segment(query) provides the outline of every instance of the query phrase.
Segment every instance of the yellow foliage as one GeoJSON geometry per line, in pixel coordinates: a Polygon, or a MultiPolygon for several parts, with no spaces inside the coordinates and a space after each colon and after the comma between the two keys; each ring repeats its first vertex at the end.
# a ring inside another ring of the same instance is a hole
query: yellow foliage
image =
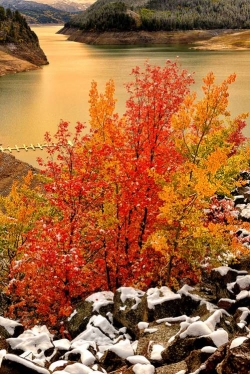
{"type": "Polygon", "coordinates": [[[101,142],[109,143],[110,139],[110,131],[114,131],[114,121],[111,120],[115,109],[116,99],[114,99],[115,87],[113,80],[109,80],[106,84],[105,91],[104,93],[99,93],[97,88],[97,84],[94,80],[92,83],[89,95],[89,102],[90,106],[89,109],[90,119],[90,123],[91,129],[95,131],[95,140],[97,139],[101,142]]]}
{"type": "Polygon", "coordinates": [[[228,109],[228,87],[235,79],[235,75],[230,75],[221,85],[215,85],[215,78],[212,72],[204,78],[204,84],[203,88],[204,96],[201,100],[196,101],[196,96],[191,94],[186,97],[178,112],[172,117],[173,140],[183,157],[183,162],[178,171],[173,175],[171,180],[164,185],[160,196],[163,202],[160,212],[161,227],[150,239],[148,244],[165,255],[168,262],[168,282],[170,279],[174,258],[186,260],[193,269],[200,267],[202,261],[208,256],[210,264],[219,264],[228,253],[236,254],[246,250],[232,235],[238,224],[233,216],[227,217],[227,224],[220,222],[208,222],[206,216],[209,206],[211,197],[217,194],[230,194],[234,187],[243,183],[241,180],[235,181],[240,171],[248,168],[250,160],[250,148],[247,141],[236,148],[231,138],[238,128],[239,123],[247,118],[248,114],[243,114],[231,120],[228,109]]]}
{"type": "Polygon", "coordinates": [[[32,187],[32,183],[34,179],[33,173],[29,172],[20,183],[16,181],[13,183],[12,188],[8,196],[0,196],[0,264],[1,262],[0,271],[0,286],[4,286],[7,282],[7,278],[11,261],[16,257],[17,250],[24,242],[26,238],[26,234],[38,218],[47,208],[47,212],[49,208],[46,204],[46,201],[43,195],[39,190],[39,188],[32,187]]]}

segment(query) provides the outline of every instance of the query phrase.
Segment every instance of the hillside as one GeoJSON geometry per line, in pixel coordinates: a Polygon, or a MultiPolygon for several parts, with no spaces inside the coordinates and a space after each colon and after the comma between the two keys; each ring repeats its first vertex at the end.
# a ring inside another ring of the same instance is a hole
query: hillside
{"type": "Polygon", "coordinates": [[[131,1],[125,0],[117,2],[110,0],[98,0],[84,12],[75,16],[68,22],[67,26],[79,28],[82,30],[106,31],[115,30],[134,30],[163,31],[182,30],[205,29],[245,29],[250,28],[250,1],[244,0],[205,0],[201,2],[200,0],[178,0],[174,1],[170,0],[143,0],[135,1],[131,6],[131,1]]]}
{"type": "MultiPolygon", "coordinates": [[[[91,4],[86,1],[85,3],[75,2],[77,1],[65,0],[55,0],[55,1],[48,3],[51,7],[67,12],[72,13],[81,12],[87,9],[91,4]]],[[[46,0],[43,0],[42,3],[45,4],[47,3],[46,0]]]]}
{"type": "Polygon", "coordinates": [[[57,23],[62,24],[69,21],[71,16],[70,12],[66,10],[57,9],[49,5],[45,4],[38,3],[33,1],[15,0],[0,0],[0,4],[5,8],[9,8],[13,11],[18,10],[26,19],[29,24],[36,23],[40,24],[47,23],[57,23]]]}
{"type": "Polygon", "coordinates": [[[13,12],[9,9],[6,10],[0,6],[0,48],[1,60],[0,75],[10,72],[16,72],[34,69],[42,65],[48,64],[46,56],[40,47],[38,39],[35,33],[29,27],[25,19],[17,10],[13,12]]]}

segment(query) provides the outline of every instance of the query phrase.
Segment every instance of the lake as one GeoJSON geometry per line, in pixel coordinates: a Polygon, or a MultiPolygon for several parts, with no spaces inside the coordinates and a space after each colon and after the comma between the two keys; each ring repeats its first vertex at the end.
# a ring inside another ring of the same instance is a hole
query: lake
{"type": "MultiPolygon", "coordinates": [[[[234,115],[250,110],[250,51],[194,51],[181,46],[90,46],[79,43],[67,41],[67,36],[56,33],[62,26],[32,26],[39,38],[40,44],[48,58],[50,64],[39,70],[0,77],[0,142],[4,147],[17,145],[43,143],[44,132],[48,131],[54,134],[61,119],[70,122],[73,126],[77,121],[88,122],[88,97],[91,81],[96,80],[100,89],[104,88],[106,82],[111,78],[115,80],[118,113],[122,114],[125,108],[126,91],[123,85],[130,80],[131,69],[137,65],[142,66],[146,60],[153,64],[163,66],[167,59],[174,60],[178,58],[183,68],[195,73],[196,84],[192,87],[201,95],[202,78],[210,71],[214,72],[219,82],[230,74],[235,72],[238,80],[231,86],[230,95],[230,109],[234,115]]],[[[44,152],[12,152],[17,158],[37,166],[36,158],[44,152]]],[[[250,120],[245,134],[250,135],[250,120]]]]}

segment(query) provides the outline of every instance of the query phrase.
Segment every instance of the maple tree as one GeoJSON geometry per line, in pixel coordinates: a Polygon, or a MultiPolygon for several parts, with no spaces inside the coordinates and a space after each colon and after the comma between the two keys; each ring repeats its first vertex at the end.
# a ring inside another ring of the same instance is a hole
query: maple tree
{"type": "Polygon", "coordinates": [[[170,283],[184,277],[197,280],[201,263],[208,259],[211,265],[220,255],[241,250],[241,243],[229,236],[230,227],[237,226],[229,209],[224,209],[223,219],[213,212],[211,198],[216,195],[229,195],[239,171],[248,167],[250,150],[242,132],[247,115],[242,115],[232,120],[228,111],[228,88],[236,76],[231,76],[220,85],[215,85],[213,73],[204,78],[204,98],[198,101],[189,91],[194,78],[174,62],[167,61],[163,68],[146,63],[144,69],[137,67],[132,71],[133,81],[126,85],[129,94],[126,111],[122,117],[115,113],[115,86],[112,80],[108,81],[103,94],[98,92],[97,82],[92,82],[89,101],[90,131],[81,122],[76,125],[74,135],[70,131],[68,122],[61,122],[54,137],[47,133],[44,140],[49,144],[47,161],[39,160],[45,176],[44,191],[51,210],[39,216],[34,227],[29,229],[18,251],[19,261],[13,262],[9,292],[12,298],[11,316],[21,318],[26,325],[33,323],[48,323],[53,327],[72,311],[73,304],[87,294],[104,289],[114,290],[120,286],[135,286],[143,288],[161,283],[170,283]]]}
{"type": "Polygon", "coordinates": [[[153,231],[160,201],[158,194],[160,187],[154,180],[154,170],[162,174],[165,180],[175,169],[175,165],[181,162],[172,140],[168,140],[171,131],[170,120],[173,113],[177,111],[194,79],[186,72],[181,70],[177,64],[167,61],[165,68],[152,67],[148,63],[142,73],[138,67],[133,72],[136,81],[128,86],[130,97],[127,103],[127,111],[121,119],[114,111],[114,86],[112,81],[108,82],[104,94],[98,94],[97,86],[93,81],[90,93],[90,133],[84,135],[85,127],[78,122],[73,139],[67,122],[61,122],[54,139],[47,133],[44,140],[52,147],[48,147],[48,161],[44,163],[40,159],[40,165],[44,168],[47,181],[45,185],[46,196],[53,208],[53,215],[41,217],[34,229],[30,231],[26,241],[20,248],[21,260],[13,266],[11,276],[15,281],[11,282],[9,291],[12,295],[13,304],[10,310],[13,316],[21,317],[24,323],[49,320],[50,325],[56,324],[56,318],[69,314],[74,300],[88,293],[101,289],[114,289],[121,285],[140,284],[145,287],[158,277],[158,268],[157,261],[161,255],[152,249],[147,250],[152,254],[148,258],[142,254],[142,248],[148,237],[153,231]]]}
{"type": "MultiPolygon", "coordinates": [[[[146,63],[144,71],[137,67],[132,71],[133,81],[127,85],[129,96],[126,104],[128,109],[120,120],[117,115],[113,115],[113,121],[110,121],[111,117],[106,114],[104,118],[108,118],[104,139],[109,139],[109,144],[112,144],[112,153],[106,165],[108,171],[107,175],[113,198],[104,204],[104,208],[108,209],[113,221],[111,236],[111,226],[104,232],[103,241],[108,249],[108,269],[110,281],[109,285],[113,290],[123,284],[149,285],[158,272],[156,265],[160,255],[151,250],[151,255],[142,254],[142,249],[149,235],[153,232],[157,214],[161,202],[158,194],[161,187],[155,182],[154,173],[160,173],[165,180],[181,161],[180,155],[170,137],[171,130],[170,121],[172,114],[176,112],[193,82],[193,77],[179,67],[177,63],[167,61],[166,65],[162,68],[146,63]],[[143,265],[145,271],[141,271],[143,265]]],[[[100,111],[95,104],[95,123],[102,123],[104,108],[103,101],[100,100],[100,111]]],[[[103,125],[99,131],[97,125],[94,130],[103,132],[103,125]]],[[[90,100],[91,104],[97,100],[90,100]]],[[[94,114],[91,108],[90,115],[94,114]]]]}

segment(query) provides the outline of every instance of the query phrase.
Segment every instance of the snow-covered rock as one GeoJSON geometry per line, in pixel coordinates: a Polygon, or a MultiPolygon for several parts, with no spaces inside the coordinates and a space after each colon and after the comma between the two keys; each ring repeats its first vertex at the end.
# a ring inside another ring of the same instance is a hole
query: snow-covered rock
{"type": "Polygon", "coordinates": [[[45,326],[36,326],[24,331],[20,323],[0,317],[0,324],[8,336],[0,338],[0,374],[14,374],[87,374],[91,373],[158,374],[188,374],[192,373],[207,374],[214,372],[226,374],[236,373],[248,373],[250,365],[250,330],[250,310],[243,302],[249,304],[250,278],[246,271],[238,271],[224,266],[213,270],[209,282],[217,284],[216,293],[209,296],[209,302],[204,296],[204,292],[198,292],[207,288],[203,285],[192,288],[186,284],[176,293],[166,287],[152,288],[145,292],[129,287],[122,287],[116,291],[115,295],[109,292],[95,293],[79,304],[66,322],[73,339],[52,335],[45,326]],[[227,298],[218,298],[220,283],[223,290],[222,294],[227,294],[227,298]],[[20,333],[16,336],[16,328],[21,328],[20,333]]]}

